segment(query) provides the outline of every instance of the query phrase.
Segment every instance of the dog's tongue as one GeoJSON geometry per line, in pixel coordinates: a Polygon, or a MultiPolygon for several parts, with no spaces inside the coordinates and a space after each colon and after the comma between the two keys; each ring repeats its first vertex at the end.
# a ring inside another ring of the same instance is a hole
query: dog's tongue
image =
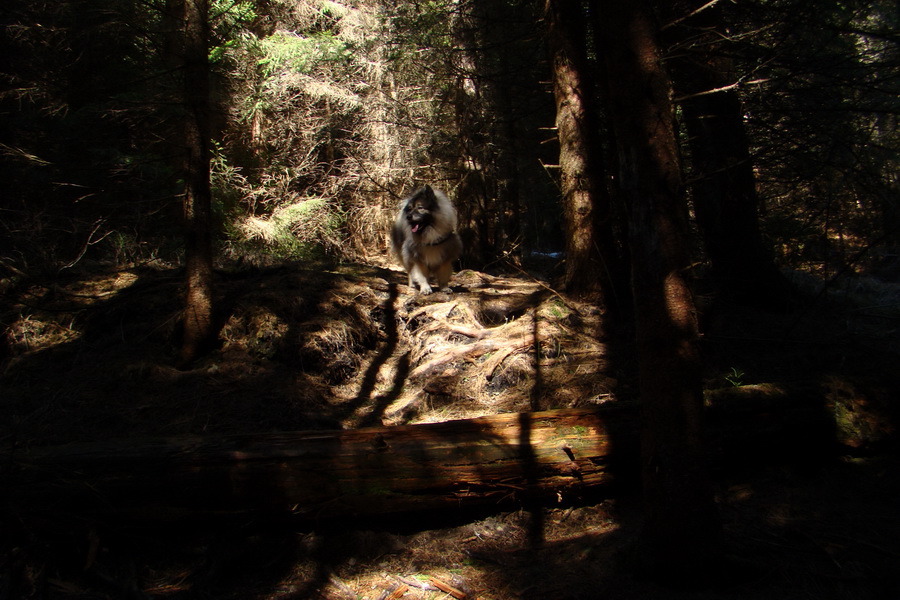
{"type": "Polygon", "coordinates": [[[421,227],[421,224],[417,223],[411,225],[411,229],[413,233],[417,233],[421,227]]]}

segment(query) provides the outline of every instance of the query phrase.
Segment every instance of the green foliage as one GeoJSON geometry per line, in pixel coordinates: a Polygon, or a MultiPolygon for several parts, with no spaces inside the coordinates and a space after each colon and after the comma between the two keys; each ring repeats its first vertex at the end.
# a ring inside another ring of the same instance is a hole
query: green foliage
{"type": "MultiPolygon", "coordinates": [[[[344,220],[332,202],[323,198],[289,195],[283,199],[277,181],[271,180],[255,186],[242,175],[241,170],[230,163],[221,145],[214,143],[211,165],[211,178],[214,217],[224,232],[224,243],[227,252],[235,256],[265,254],[274,258],[289,260],[319,258],[330,251],[338,244],[338,236],[344,220]],[[255,215],[259,210],[267,214],[255,215]]],[[[290,180],[293,174],[286,172],[285,179],[290,180]]]]}
{"type": "Polygon", "coordinates": [[[280,31],[264,39],[260,43],[264,56],[259,62],[265,77],[271,77],[282,72],[310,73],[320,62],[345,62],[349,59],[351,51],[348,45],[329,32],[317,33],[307,37],[287,31],[280,31]]]}
{"type": "Polygon", "coordinates": [[[246,178],[241,175],[240,170],[229,163],[221,144],[212,142],[212,155],[210,167],[210,182],[213,201],[212,205],[213,215],[217,222],[223,224],[232,219],[239,217],[242,210],[242,201],[249,186],[246,178]]]}
{"type": "Polygon", "coordinates": [[[419,2],[414,5],[407,3],[398,3],[392,8],[391,23],[395,32],[400,38],[407,37],[410,43],[406,45],[402,44],[393,45],[395,53],[392,58],[397,61],[402,55],[404,50],[410,52],[409,56],[425,48],[436,50],[453,48],[456,41],[452,35],[451,20],[446,2],[438,1],[419,2]]]}
{"type": "Polygon", "coordinates": [[[238,224],[228,228],[229,240],[232,252],[244,255],[263,253],[269,257],[287,260],[299,260],[320,258],[339,244],[339,232],[344,220],[331,202],[322,198],[302,198],[295,202],[281,205],[266,217],[248,217],[238,224]]]}
{"type": "Polygon", "coordinates": [[[746,374],[741,370],[736,367],[732,367],[729,372],[729,373],[724,376],[725,380],[733,386],[736,387],[740,387],[744,385],[743,379],[746,374]]]}
{"type": "Polygon", "coordinates": [[[563,301],[558,298],[553,298],[546,304],[546,309],[553,318],[560,319],[567,317],[572,311],[563,301]]]}
{"type": "Polygon", "coordinates": [[[210,19],[213,26],[218,32],[229,32],[253,22],[258,16],[254,2],[239,0],[212,0],[210,4],[210,19]]]}
{"type": "Polygon", "coordinates": [[[253,2],[234,0],[212,0],[210,7],[210,20],[214,34],[214,38],[210,45],[209,60],[211,64],[216,64],[224,58],[229,50],[239,46],[241,39],[242,28],[254,21],[258,16],[253,2]]]}
{"type": "MultiPolygon", "coordinates": [[[[344,249],[335,228],[350,223],[343,235],[365,253],[383,245],[389,204],[414,182],[437,181],[457,199],[461,230],[474,236],[468,248],[501,253],[506,240],[524,239],[522,248],[559,248],[561,237],[553,178],[541,165],[554,165],[552,97],[545,86],[548,66],[536,4],[517,0],[493,2],[348,2],[344,0],[210,0],[212,106],[219,137],[212,164],[214,210],[229,244],[246,243],[260,247],[344,249]],[[247,236],[248,219],[263,219],[275,234],[247,236]],[[493,227],[517,210],[521,224],[515,232],[493,227]]],[[[0,98],[7,120],[0,165],[6,181],[3,227],[15,255],[68,265],[88,244],[88,257],[101,251],[123,257],[146,255],[141,245],[177,238],[179,211],[173,158],[179,132],[178,28],[161,3],[105,0],[87,2],[23,2],[11,13],[3,46],[9,91],[0,98]]],[[[894,2],[780,1],[729,3],[721,11],[732,34],[720,44],[732,61],[750,136],[765,229],[783,264],[833,273],[870,242],[900,245],[897,172],[900,161],[897,13],[894,2]]],[[[493,257],[467,257],[471,265],[493,257]]],[[[563,306],[544,309],[558,315],[563,306]]]]}

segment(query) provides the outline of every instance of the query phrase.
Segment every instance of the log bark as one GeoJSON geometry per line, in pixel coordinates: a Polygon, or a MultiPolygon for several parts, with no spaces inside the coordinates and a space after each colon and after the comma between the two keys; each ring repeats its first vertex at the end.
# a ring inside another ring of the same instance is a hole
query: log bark
{"type": "Polygon", "coordinates": [[[162,509],[210,512],[255,509],[288,512],[311,519],[461,508],[538,496],[565,497],[612,481],[615,448],[624,456],[635,456],[637,447],[635,409],[629,406],[603,410],[579,409],[501,415],[440,423],[334,431],[313,431],[251,435],[115,441],[35,450],[17,458],[11,485],[19,505],[30,504],[37,498],[56,498],[65,504],[102,512],[162,509]]]}
{"type": "MultiPolygon", "coordinates": [[[[394,514],[495,505],[508,508],[527,500],[577,500],[580,494],[615,492],[613,485],[636,486],[640,471],[638,405],[617,403],[591,408],[499,415],[440,423],[344,430],[110,441],[34,449],[5,457],[0,475],[6,506],[11,509],[168,518],[187,514],[249,511],[274,511],[311,519],[394,514]]],[[[741,465],[819,454],[834,440],[833,425],[820,401],[812,397],[797,399],[790,393],[735,388],[744,396],[718,399],[708,415],[713,434],[708,443],[710,463],[741,465]]]]}

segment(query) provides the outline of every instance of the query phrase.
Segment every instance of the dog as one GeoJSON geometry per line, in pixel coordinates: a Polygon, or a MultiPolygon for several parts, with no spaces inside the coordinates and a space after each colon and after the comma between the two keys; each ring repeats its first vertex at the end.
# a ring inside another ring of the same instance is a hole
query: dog
{"type": "Polygon", "coordinates": [[[449,283],[453,270],[453,264],[461,255],[463,248],[461,239],[457,233],[457,214],[450,200],[443,193],[425,185],[403,200],[391,232],[391,244],[393,252],[408,273],[410,286],[422,294],[430,294],[433,290],[429,282],[432,277],[441,291],[450,292],[449,283]]]}

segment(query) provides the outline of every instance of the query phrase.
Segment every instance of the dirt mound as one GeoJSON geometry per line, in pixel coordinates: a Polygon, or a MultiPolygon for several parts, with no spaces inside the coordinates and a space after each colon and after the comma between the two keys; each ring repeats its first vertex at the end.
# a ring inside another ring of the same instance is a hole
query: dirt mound
{"type": "Polygon", "coordinates": [[[580,406],[607,400],[617,384],[605,374],[605,348],[598,340],[600,317],[597,310],[562,298],[537,280],[495,277],[469,270],[456,275],[454,292],[419,296],[400,283],[405,277],[394,271],[355,268],[336,272],[285,271],[241,295],[223,329],[222,353],[205,361],[271,361],[286,366],[316,390],[318,406],[304,407],[340,423],[342,427],[436,421],[524,410],[580,406]]]}
{"type": "Polygon", "coordinates": [[[337,270],[288,268],[222,274],[217,284],[222,320],[218,348],[185,372],[173,368],[178,329],[180,275],[176,271],[143,269],[111,273],[24,291],[4,309],[10,352],[3,371],[7,436],[20,444],[41,444],[134,435],[291,430],[437,421],[505,412],[582,406],[607,401],[616,391],[616,381],[610,377],[598,310],[561,297],[540,281],[464,271],[454,278],[454,294],[412,295],[399,271],[357,266],[337,270]]]}

